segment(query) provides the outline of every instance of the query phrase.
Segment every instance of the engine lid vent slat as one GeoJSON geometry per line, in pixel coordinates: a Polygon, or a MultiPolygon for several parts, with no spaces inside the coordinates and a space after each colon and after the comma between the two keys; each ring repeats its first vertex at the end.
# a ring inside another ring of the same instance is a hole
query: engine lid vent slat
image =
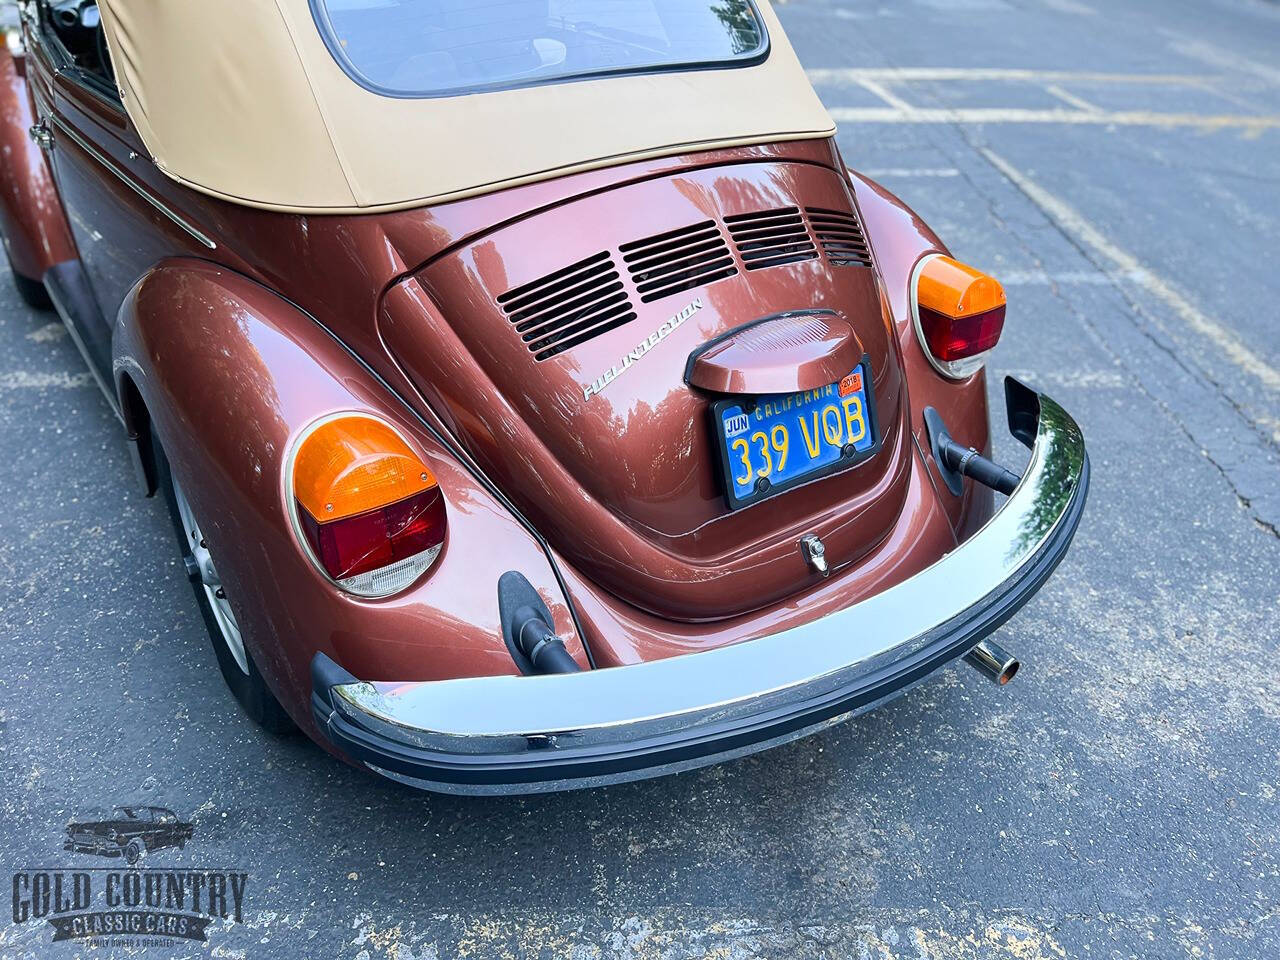
{"type": "Polygon", "coordinates": [[[542,329],[548,326],[558,326],[569,316],[589,311],[599,301],[622,292],[624,288],[616,273],[602,277],[601,281],[585,292],[558,302],[535,314],[517,314],[510,317],[517,331],[523,334],[542,329]]]}
{"type": "MultiPolygon", "coordinates": [[[[870,249],[856,213],[826,208],[793,206],[726,216],[721,224],[709,219],[622,244],[617,248],[640,302],[648,303],[737,275],[740,267],[752,271],[824,258],[833,266],[872,266],[870,249]]],[[[605,250],[506,291],[496,300],[515,331],[538,362],[554,356],[635,319],[637,315],[613,254],[605,250]]]]}
{"type": "MultiPolygon", "coordinates": [[[[593,273],[583,278],[579,278],[571,285],[555,291],[538,300],[523,299],[518,305],[507,305],[505,309],[510,319],[518,328],[522,327],[530,320],[539,316],[554,315],[562,309],[565,303],[583,296],[588,296],[600,290],[602,277],[601,273],[593,273]]],[[[617,271],[611,271],[615,276],[617,271]]]]}
{"type": "Polygon", "coordinates": [[[642,302],[646,303],[736,275],[738,271],[724,238],[714,221],[707,220],[684,227],[621,245],[619,249],[642,302]]]}
{"type": "Polygon", "coordinates": [[[821,208],[809,207],[806,211],[815,236],[830,264],[871,267],[870,251],[858,218],[852,213],[821,208]]]}
{"type": "Polygon", "coordinates": [[[607,252],[601,252],[510,290],[496,297],[498,304],[536,361],[543,361],[635,319],[636,315],[612,256],[607,252]]]}
{"type": "Polygon", "coordinates": [[[740,257],[748,270],[753,270],[816,259],[819,254],[807,229],[803,215],[795,206],[753,213],[728,216],[725,221],[740,257]]]}

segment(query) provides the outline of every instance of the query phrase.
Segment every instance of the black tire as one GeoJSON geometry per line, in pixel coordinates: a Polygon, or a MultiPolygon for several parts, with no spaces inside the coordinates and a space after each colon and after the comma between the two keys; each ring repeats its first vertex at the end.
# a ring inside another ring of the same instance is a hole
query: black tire
{"type": "Polygon", "coordinates": [[[123,855],[127,863],[131,866],[136,865],[145,854],[146,850],[145,845],[138,839],[136,838],[131,840],[125,848],[123,855]]]}
{"type": "MultiPolygon", "coordinates": [[[[200,608],[224,681],[246,714],[262,728],[274,734],[283,735],[296,732],[297,727],[267,686],[251,656],[246,649],[247,673],[240,668],[223,637],[217,618],[203,586],[198,579],[189,578],[197,604],[200,608]]],[[[185,569],[189,569],[189,562],[192,558],[188,537],[178,509],[170,467],[158,437],[152,428],[151,441],[158,487],[163,493],[178,542],[185,569]]]]}
{"type": "Polygon", "coordinates": [[[53,305],[47,290],[42,282],[21,275],[13,269],[12,262],[8,255],[7,244],[6,245],[6,254],[15,287],[23,301],[29,306],[36,310],[45,311],[51,310],[53,305]]]}
{"type": "Polygon", "coordinates": [[[44,312],[50,311],[53,306],[52,301],[43,283],[14,273],[13,278],[15,286],[22,300],[32,308],[44,312]]]}

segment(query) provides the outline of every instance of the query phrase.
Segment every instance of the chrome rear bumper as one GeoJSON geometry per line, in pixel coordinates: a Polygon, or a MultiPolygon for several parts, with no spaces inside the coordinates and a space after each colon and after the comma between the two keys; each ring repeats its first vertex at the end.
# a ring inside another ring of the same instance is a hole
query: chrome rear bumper
{"type": "Polygon", "coordinates": [[[342,753],[385,775],[426,789],[458,793],[524,793],[592,786],[670,773],[748,754],[807,734],[871,708],[920,681],[998,628],[1038,590],[1065,554],[1079,522],[1087,495],[1089,465],[1081,431],[1058,404],[1011,379],[1005,381],[1010,430],[1032,450],[1029,466],[1005,504],[979,532],[916,576],[843,610],[797,628],[715,650],[624,667],[557,675],[485,677],[403,684],[360,682],[319,652],[313,662],[313,712],[318,727],[342,753]]]}

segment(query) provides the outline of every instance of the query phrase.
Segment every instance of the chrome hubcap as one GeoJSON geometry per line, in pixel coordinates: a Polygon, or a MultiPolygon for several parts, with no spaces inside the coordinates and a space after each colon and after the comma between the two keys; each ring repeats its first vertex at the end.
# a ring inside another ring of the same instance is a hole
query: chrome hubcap
{"type": "Polygon", "coordinates": [[[187,544],[203,589],[213,612],[221,638],[242,672],[248,674],[247,659],[241,635],[202,532],[191,508],[176,478],[172,483],[179,514],[187,539],[187,544]]]}

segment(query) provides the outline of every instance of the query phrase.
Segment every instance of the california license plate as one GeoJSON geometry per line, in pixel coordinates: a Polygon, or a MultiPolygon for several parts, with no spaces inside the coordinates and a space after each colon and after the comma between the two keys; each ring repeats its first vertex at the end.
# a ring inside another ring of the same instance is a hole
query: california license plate
{"type": "Polygon", "coordinates": [[[847,468],[872,456],[880,444],[874,412],[874,395],[869,382],[869,361],[865,359],[844,379],[817,389],[780,394],[733,398],[712,404],[713,428],[719,453],[727,500],[731,509],[737,509],[801,484],[847,468]]]}

